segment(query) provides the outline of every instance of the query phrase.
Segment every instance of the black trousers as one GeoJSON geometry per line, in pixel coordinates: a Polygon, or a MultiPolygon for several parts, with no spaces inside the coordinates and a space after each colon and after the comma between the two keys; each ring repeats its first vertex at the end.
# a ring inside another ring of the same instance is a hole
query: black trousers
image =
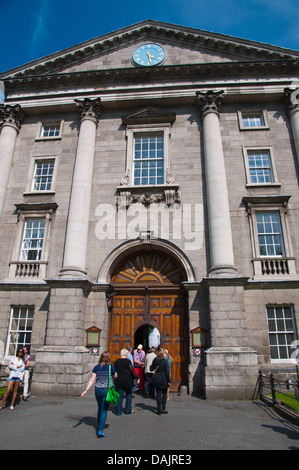
{"type": "Polygon", "coordinates": [[[163,389],[156,388],[156,394],[157,408],[158,412],[164,411],[166,410],[167,392],[167,388],[163,389]]]}

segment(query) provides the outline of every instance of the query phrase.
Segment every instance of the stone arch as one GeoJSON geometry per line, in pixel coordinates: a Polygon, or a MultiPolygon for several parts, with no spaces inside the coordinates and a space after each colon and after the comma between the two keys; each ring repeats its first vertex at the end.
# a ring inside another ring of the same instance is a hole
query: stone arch
{"type": "Polygon", "coordinates": [[[184,274],[185,281],[190,282],[196,281],[195,271],[191,262],[181,248],[168,240],[156,239],[150,241],[150,243],[144,243],[139,239],[135,239],[133,240],[127,240],[117,246],[111,251],[102,264],[99,270],[97,282],[106,284],[110,283],[114,270],[121,260],[130,255],[142,251],[146,252],[155,251],[159,251],[172,258],[179,264],[184,274]]]}

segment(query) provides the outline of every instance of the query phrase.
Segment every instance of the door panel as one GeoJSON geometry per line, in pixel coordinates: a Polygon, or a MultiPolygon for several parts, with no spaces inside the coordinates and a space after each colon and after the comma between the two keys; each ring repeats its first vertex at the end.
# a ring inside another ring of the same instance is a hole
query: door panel
{"type": "Polygon", "coordinates": [[[174,361],[172,365],[171,374],[171,391],[177,391],[180,384],[188,385],[188,330],[186,326],[184,306],[184,296],[180,293],[162,294],[148,294],[145,290],[143,295],[116,295],[113,299],[113,307],[110,313],[109,326],[109,349],[113,363],[118,358],[122,348],[130,345],[134,347],[134,334],[138,327],[144,324],[150,324],[155,326],[159,329],[161,336],[161,346],[168,350],[174,361]]]}

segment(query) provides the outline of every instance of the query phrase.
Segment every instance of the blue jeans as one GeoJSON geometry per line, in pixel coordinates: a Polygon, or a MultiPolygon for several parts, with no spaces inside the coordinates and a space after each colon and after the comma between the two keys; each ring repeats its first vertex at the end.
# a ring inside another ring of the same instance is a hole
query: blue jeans
{"type": "MultiPolygon", "coordinates": [[[[132,409],[132,390],[128,391],[130,392],[126,391],[126,400],[125,409],[124,413],[127,414],[131,413],[132,409]]],[[[119,397],[118,402],[116,408],[116,413],[117,415],[121,415],[122,413],[122,407],[125,391],[124,389],[117,389],[118,392],[120,396],[119,397]]]]}
{"type": "Polygon", "coordinates": [[[98,432],[103,432],[107,416],[107,412],[109,408],[109,404],[110,403],[106,402],[107,389],[101,388],[95,388],[95,395],[98,405],[98,411],[97,415],[98,425],[98,432]]]}

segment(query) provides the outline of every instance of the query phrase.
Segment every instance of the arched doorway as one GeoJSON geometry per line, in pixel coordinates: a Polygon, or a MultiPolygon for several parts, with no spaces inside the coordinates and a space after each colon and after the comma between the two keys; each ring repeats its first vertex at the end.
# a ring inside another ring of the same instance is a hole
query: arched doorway
{"type": "Polygon", "coordinates": [[[110,310],[109,325],[109,349],[113,361],[117,359],[122,348],[129,345],[133,347],[140,343],[147,349],[148,344],[149,329],[155,329],[160,333],[161,341],[161,346],[167,349],[174,360],[171,372],[171,391],[177,391],[180,385],[188,385],[188,365],[189,361],[188,332],[188,320],[185,305],[185,293],[180,284],[185,280],[184,271],[175,260],[164,253],[157,251],[149,250],[132,254],[117,265],[111,278],[111,283],[114,289],[110,310]]]}

